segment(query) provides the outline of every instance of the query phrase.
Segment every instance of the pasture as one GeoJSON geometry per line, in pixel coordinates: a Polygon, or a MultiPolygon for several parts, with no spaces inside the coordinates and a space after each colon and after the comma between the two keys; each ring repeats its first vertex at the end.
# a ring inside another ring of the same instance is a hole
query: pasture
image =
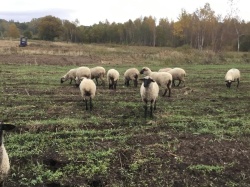
{"type": "Polygon", "coordinates": [[[0,121],[16,124],[16,129],[5,133],[5,146],[9,154],[11,165],[11,172],[5,183],[6,187],[19,186],[46,186],[72,187],[89,186],[93,187],[102,186],[116,187],[137,186],[248,186],[250,182],[250,75],[249,54],[223,54],[219,56],[204,53],[157,48],[118,46],[82,45],[72,46],[68,44],[58,45],[53,43],[48,46],[36,41],[25,48],[16,48],[14,43],[0,46],[0,71],[1,75],[0,92],[0,121]],[[182,67],[187,71],[186,86],[173,87],[171,97],[158,97],[156,110],[152,118],[144,118],[144,111],[139,90],[141,82],[137,88],[124,86],[123,74],[127,68],[134,67],[140,69],[146,65],[156,71],[163,67],[182,67]],[[108,84],[104,87],[97,85],[97,94],[93,101],[93,111],[86,111],[78,88],[68,82],[60,83],[60,79],[69,69],[82,65],[90,67],[101,65],[107,70],[115,67],[120,73],[120,77],[116,91],[108,89],[108,84]],[[233,83],[231,89],[227,89],[224,80],[225,72],[232,67],[239,68],[242,78],[239,88],[233,83]]]}

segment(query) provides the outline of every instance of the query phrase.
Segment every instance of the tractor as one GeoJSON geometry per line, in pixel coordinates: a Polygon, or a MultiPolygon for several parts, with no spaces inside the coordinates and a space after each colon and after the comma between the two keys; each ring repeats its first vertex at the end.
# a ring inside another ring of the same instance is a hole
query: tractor
{"type": "Polygon", "coordinates": [[[27,45],[27,38],[26,37],[22,37],[21,36],[20,41],[19,47],[26,47],[27,45]]]}

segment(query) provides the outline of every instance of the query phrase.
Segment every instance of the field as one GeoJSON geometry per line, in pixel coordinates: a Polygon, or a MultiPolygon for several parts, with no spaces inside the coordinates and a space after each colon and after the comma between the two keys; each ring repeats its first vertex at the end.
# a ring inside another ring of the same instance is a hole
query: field
{"type": "Polygon", "coordinates": [[[27,48],[18,48],[16,41],[0,41],[0,72],[1,76],[0,91],[0,121],[16,124],[16,129],[5,133],[5,146],[9,154],[11,165],[11,172],[5,183],[6,187],[20,186],[55,187],[73,187],[88,186],[95,187],[106,186],[110,187],[141,186],[173,186],[177,187],[184,186],[250,186],[250,74],[249,53],[229,53],[214,54],[208,51],[200,52],[189,49],[175,49],[108,45],[78,45],[32,41],[27,48]],[[143,104],[140,97],[139,87],[124,87],[123,74],[127,68],[132,67],[140,68],[147,66],[156,71],[163,67],[173,67],[178,66],[183,68],[187,71],[186,86],[173,87],[171,98],[159,96],[157,102],[157,108],[152,118],[144,118],[143,104]],[[116,91],[109,90],[107,86],[98,86],[96,96],[93,101],[93,111],[86,111],[78,88],[68,82],[61,84],[60,79],[69,69],[82,65],[90,67],[101,65],[107,69],[115,68],[119,71],[121,76],[116,91]],[[242,77],[239,89],[234,82],[230,90],[226,88],[224,78],[226,71],[233,67],[238,68],[241,72],[242,77]]]}

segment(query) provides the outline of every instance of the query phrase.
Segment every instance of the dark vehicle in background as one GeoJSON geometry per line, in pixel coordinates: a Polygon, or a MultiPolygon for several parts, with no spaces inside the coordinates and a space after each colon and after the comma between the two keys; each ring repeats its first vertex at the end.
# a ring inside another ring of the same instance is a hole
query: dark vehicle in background
{"type": "Polygon", "coordinates": [[[20,41],[19,47],[26,47],[27,45],[27,38],[26,37],[22,37],[21,36],[20,41]]]}

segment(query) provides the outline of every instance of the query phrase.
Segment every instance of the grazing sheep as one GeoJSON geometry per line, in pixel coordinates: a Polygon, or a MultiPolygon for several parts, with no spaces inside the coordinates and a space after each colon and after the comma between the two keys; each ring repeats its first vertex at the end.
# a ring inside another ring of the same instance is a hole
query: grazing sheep
{"type": "Polygon", "coordinates": [[[182,86],[185,86],[185,81],[184,77],[186,76],[186,73],[184,69],[180,68],[174,68],[168,71],[168,74],[169,72],[172,76],[173,80],[173,86],[175,86],[175,80],[179,80],[179,82],[177,86],[179,86],[181,83],[182,81],[184,85],[182,86]]]}
{"type": "Polygon", "coordinates": [[[81,78],[84,77],[89,78],[90,80],[91,76],[91,72],[89,68],[84,66],[77,68],[76,73],[76,80],[75,78],[76,82],[76,86],[79,86],[81,78]]]}
{"type": "Polygon", "coordinates": [[[108,70],[107,74],[107,78],[109,85],[109,89],[116,89],[118,78],[119,80],[119,73],[118,71],[114,69],[109,69],[111,70],[108,70]]]}
{"type": "Polygon", "coordinates": [[[126,86],[130,86],[129,85],[130,80],[133,80],[134,82],[134,87],[137,87],[138,83],[138,77],[140,73],[138,70],[139,69],[134,68],[130,68],[126,70],[124,74],[125,84],[126,86]]]}
{"type": "Polygon", "coordinates": [[[158,96],[159,92],[159,87],[157,83],[151,78],[153,77],[147,76],[145,77],[141,79],[139,79],[143,81],[143,82],[140,88],[140,93],[142,100],[145,104],[144,107],[145,110],[144,113],[146,119],[147,115],[147,105],[149,101],[150,103],[150,115],[152,118],[153,114],[153,104],[154,106],[154,110],[156,110],[156,100],[158,96]]]}
{"type": "Polygon", "coordinates": [[[237,88],[238,88],[240,80],[240,71],[237,69],[233,68],[229,70],[228,70],[225,76],[225,79],[226,85],[229,89],[231,87],[231,83],[237,81],[237,88]]]}
{"type": "Polygon", "coordinates": [[[104,68],[100,66],[96,66],[98,67],[90,68],[91,74],[91,79],[95,79],[96,81],[97,86],[98,84],[98,79],[101,79],[103,87],[105,84],[105,82],[104,77],[106,73],[106,72],[105,68],[104,68]]]}
{"type": "Polygon", "coordinates": [[[153,72],[147,67],[143,67],[141,71],[140,70],[140,74],[145,74],[143,75],[149,76],[156,81],[158,85],[164,88],[165,90],[162,96],[165,96],[168,90],[169,90],[169,96],[168,94],[169,98],[171,94],[172,80],[172,75],[170,73],[166,72],[153,72]]]}
{"type": "Polygon", "coordinates": [[[76,76],[76,72],[77,68],[73,68],[75,69],[70,69],[65,75],[61,77],[61,83],[62,83],[68,80],[69,79],[70,79],[70,83],[71,85],[73,79],[75,81],[76,76]]]}
{"type": "Polygon", "coordinates": [[[80,84],[79,89],[80,87],[81,97],[82,95],[84,102],[85,100],[86,110],[88,110],[88,102],[87,97],[89,97],[90,103],[89,101],[90,105],[90,109],[91,111],[93,107],[92,100],[95,96],[96,92],[96,85],[92,79],[88,79],[85,77],[83,77],[80,84]]]}
{"type": "Polygon", "coordinates": [[[15,126],[10,124],[5,124],[0,122],[0,187],[3,187],[4,181],[7,177],[10,169],[10,165],[9,158],[4,145],[3,142],[3,130],[10,130],[15,128],[15,126]]]}
{"type": "Polygon", "coordinates": [[[160,68],[158,72],[167,72],[173,68],[162,68],[161,70],[160,68]]]}

